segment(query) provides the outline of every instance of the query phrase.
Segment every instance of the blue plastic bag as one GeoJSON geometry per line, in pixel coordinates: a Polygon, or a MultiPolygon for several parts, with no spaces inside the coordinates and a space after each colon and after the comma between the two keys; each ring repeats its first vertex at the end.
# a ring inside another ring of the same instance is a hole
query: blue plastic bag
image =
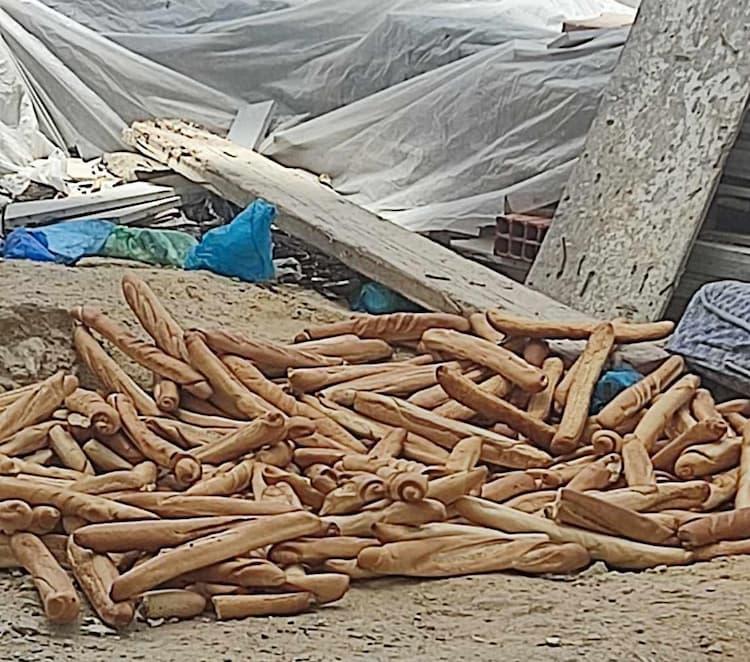
{"type": "Polygon", "coordinates": [[[424,310],[420,307],[396,292],[384,286],[374,282],[369,282],[362,285],[357,296],[351,305],[352,309],[356,311],[366,312],[372,314],[385,314],[397,312],[419,312],[424,310]]]}
{"type": "Polygon", "coordinates": [[[8,235],[3,251],[3,257],[7,259],[24,259],[47,262],[54,262],[69,265],[75,264],[81,257],[97,255],[104,245],[115,226],[111,223],[103,220],[89,219],[90,220],[69,221],[35,229],[17,228],[8,235]]]}
{"type": "Polygon", "coordinates": [[[275,207],[264,200],[257,199],[233,219],[230,224],[211,230],[204,235],[200,243],[189,252],[184,265],[185,269],[191,270],[206,269],[218,274],[231,277],[237,277],[245,281],[254,282],[268,281],[274,277],[274,268],[272,259],[273,245],[270,227],[277,213],[275,207]]]}
{"type": "Polygon", "coordinates": [[[590,415],[598,414],[604,406],[617,396],[620,392],[641,380],[643,375],[628,365],[623,365],[621,367],[607,371],[599,380],[595,388],[590,409],[590,415]]]}

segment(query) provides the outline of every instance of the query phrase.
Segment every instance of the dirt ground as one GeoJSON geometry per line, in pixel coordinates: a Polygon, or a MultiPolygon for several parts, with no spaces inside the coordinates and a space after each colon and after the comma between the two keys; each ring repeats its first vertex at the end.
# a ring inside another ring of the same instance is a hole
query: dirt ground
{"type": "MultiPolygon", "coordinates": [[[[54,628],[44,620],[32,582],[19,571],[0,572],[0,660],[174,660],[209,661],[272,660],[426,660],[580,661],[682,661],[747,659],[750,642],[750,557],[717,560],[684,568],[660,568],[640,573],[609,572],[599,563],[575,577],[538,578],[501,574],[442,580],[377,580],[356,585],[340,603],[294,618],[282,617],[219,624],[207,617],[184,623],[138,624],[122,634],[109,630],[89,615],[73,628],[54,628]]],[[[25,263],[0,263],[0,387],[23,382],[73,364],[67,308],[85,302],[100,305],[119,320],[132,320],[119,294],[119,277],[130,267],[103,263],[74,269],[25,263]]],[[[290,286],[262,288],[201,273],[139,269],[177,318],[187,326],[222,324],[272,339],[288,339],[307,324],[335,320],[346,313],[318,295],[290,286]]]]}

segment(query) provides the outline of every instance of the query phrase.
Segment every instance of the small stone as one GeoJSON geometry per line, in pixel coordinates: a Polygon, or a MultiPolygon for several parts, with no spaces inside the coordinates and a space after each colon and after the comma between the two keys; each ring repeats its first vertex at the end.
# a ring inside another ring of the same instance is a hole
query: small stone
{"type": "Polygon", "coordinates": [[[560,647],[562,643],[561,637],[557,636],[552,636],[545,639],[545,645],[552,647],[560,647]]]}
{"type": "Polygon", "coordinates": [[[720,643],[716,642],[711,645],[707,648],[706,647],[706,652],[711,653],[719,654],[723,654],[723,648],[720,643]]]}

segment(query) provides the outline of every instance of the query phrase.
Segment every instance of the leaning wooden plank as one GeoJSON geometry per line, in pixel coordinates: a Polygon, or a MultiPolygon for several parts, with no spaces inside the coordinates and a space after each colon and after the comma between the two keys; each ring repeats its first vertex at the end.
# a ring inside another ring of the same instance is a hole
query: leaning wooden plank
{"type": "Polygon", "coordinates": [[[245,205],[259,196],[277,205],[279,213],[277,223],[281,229],[339,259],[358,271],[431,310],[463,314],[496,306],[512,312],[543,315],[550,319],[583,319],[580,314],[489,269],[456,254],[419,235],[389,222],[349,201],[304,173],[286,168],[252,151],[179,121],[136,122],[125,137],[127,142],[145,154],[168,165],[187,178],[202,184],[238,205],[245,205]]]}
{"type": "Polygon", "coordinates": [[[750,4],[727,0],[664,3],[658,0],[643,0],[637,19],[617,65],[553,223],[525,283],[590,315],[653,320],[663,315],[714,194],[727,155],[740,129],[750,89],[750,50],[745,29],[750,22],[750,4]]]}

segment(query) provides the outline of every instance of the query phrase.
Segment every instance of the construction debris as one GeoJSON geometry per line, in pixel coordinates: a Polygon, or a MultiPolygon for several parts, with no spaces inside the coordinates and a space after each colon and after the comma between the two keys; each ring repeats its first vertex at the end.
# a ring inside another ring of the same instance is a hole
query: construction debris
{"type": "Polygon", "coordinates": [[[672,325],[525,321],[496,310],[466,318],[450,314],[398,314],[352,320],[303,330],[291,345],[263,342],[225,329],[182,330],[144,282],[129,274],[123,281],[124,296],[149,338],[137,337],[85,304],[71,312],[79,324],[74,339],[82,363],[97,377],[99,392],[83,389],[75,376],[62,374],[0,395],[0,556],[3,567],[23,567],[35,578],[48,619],[68,623],[79,615],[80,601],[73,579],[106,625],[124,628],[139,610],[142,618],[190,618],[202,613],[210,602],[218,619],[299,612],[342,599],[351,582],[388,575],[440,577],[506,570],[535,574],[576,572],[598,559],[615,568],[638,569],[695,562],[724,555],[749,553],[750,400],[717,403],[676,356],[593,412],[590,399],[601,374],[607,371],[616,345],[670,334],[672,325]],[[153,389],[136,383],[106,352],[100,340],[109,341],[156,375],[153,389]],[[551,352],[547,339],[563,337],[587,341],[580,358],[569,366],[551,352]]]}

